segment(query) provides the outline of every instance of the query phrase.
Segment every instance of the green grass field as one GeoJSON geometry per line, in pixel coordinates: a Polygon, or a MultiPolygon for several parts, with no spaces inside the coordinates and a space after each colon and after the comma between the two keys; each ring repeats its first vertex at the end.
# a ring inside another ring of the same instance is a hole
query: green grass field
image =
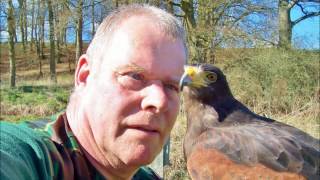
{"type": "MultiPolygon", "coordinates": [[[[245,104],[252,110],[257,113],[289,124],[305,131],[316,138],[320,138],[320,106],[319,108],[320,96],[319,74],[320,68],[320,52],[294,51],[285,51],[274,49],[229,49],[227,50],[218,50],[216,56],[216,63],[226,74],[232,91],[236,98],[245,104]]],[[[58,84],[54,85],[50,84],[49,77],[48,59],[43,60],[43,71],[44,75],[40,78],[38,67],[38,60],[34,52],[30,52],[25,55],[17,47],[17,87],[13,89],[8,88],[8,80],[9,76],[8,72],[9,66],[5,44],[1,44],[0,72],[1,86],[1,113],[0,119],[8,121],[17,121],[38,119],[49,116],[65,109],[70,94],[73,86],[73,74],[74,64],[72,64],[71,73],[68,61],[74,61],[73,51],[66,49],[62,52],[62,59],[63,63],[57,65],[58,79],[58,84]]],[[[185,116],[181,113],[178,118],[171,135],[171,139],[170,166],[165,167],[165,179],[188,179],[185,163],[183,159],[182,142],[186,127],[186,121],[185,116]]]]}

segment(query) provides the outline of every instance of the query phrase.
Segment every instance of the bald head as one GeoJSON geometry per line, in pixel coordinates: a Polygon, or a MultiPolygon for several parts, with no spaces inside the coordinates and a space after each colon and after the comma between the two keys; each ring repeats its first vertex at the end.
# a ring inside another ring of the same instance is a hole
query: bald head
{"type": "Polygon", "coordinates": [[[98,62],[102,60],[108,49],[113,45],[114,35],[117,31],[122,29],[120,27],[127,23],[128,20],[135,17],[149,19],[149,23],[151,23],[159,30],[167,36],[174,40],[181,40],[184,44],[185,48],[186,46],[185,35],[183,27],[179,21],[175,17],[168,13],[160,9],[148,5],[138,4],[135,4],[127,6],[121,7],[108,15],[103,21],[98,28],[96,33],[87,50],[87,55],[93,60],[98,62]]]}

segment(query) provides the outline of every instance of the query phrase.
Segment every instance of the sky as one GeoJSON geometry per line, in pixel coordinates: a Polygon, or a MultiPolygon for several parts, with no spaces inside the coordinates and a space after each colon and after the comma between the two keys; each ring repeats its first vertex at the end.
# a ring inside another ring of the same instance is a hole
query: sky
{"type": "MultiPolygon", "coordinates": [[[[320,49],[320,16],[316,16],[316,17],[305,19],[307,20],[302,21],[293,27],[293,36],[292,38],[296,48],[306,47],[306,49],[320,49]]],[[[291,12],[292,21],[293,20],[295,20],[302,15],[301,11],[297,8],[294,8],[291,12]]],[[[320,9],[320,7],[317,8],[320,9]]]]}

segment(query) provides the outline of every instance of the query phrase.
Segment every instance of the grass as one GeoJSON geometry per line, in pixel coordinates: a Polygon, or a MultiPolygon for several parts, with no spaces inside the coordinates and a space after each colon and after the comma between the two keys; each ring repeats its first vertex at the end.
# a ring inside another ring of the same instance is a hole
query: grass
{"type": "MultiPolygon", "coordinates": [[[[43,75],[39,76],[39,60],[35,52],[28,52],[24,54],[19,43],[16,47],[16,54],[17,52],[16,61],[17,66],[16,75],[16,83],[17,87],[13,89],[9,88],[9,64],[7,51],[1,51],[0,66],[0,76],[1,84],[0,88],[1,98],[0,96],[1,104],[0,102],[1,107],[0,120],[3,120],[16,122],[28,119],[29,120],[37,119],[51,116],[53,114],[65,109],[70,94],[72,89],[73,79],[73,72],[69,68],[69,58],[73,58],[71,49],[65,49],[61,52],[62,56],[62,62],[56,65],[57,78],[58,84],[56,85],[50,83],[50,79],[48,59],[42,59],[42,69],[43,75]]],[[[6,44],[0,44],[0,48],[6,49],[6,44]]],[[[48,49],[45,49],[45,57],[48,57],[48,49]]]]}
{"type": "MultiPolygon", "coordinates": [[[[232,91],[236,98],[245,104],[252,110],[257,113],[280,121],[289,124],[305,131],[316,138],[320,139],[320,119],[319,115],[320,87],[319,83],[320,67],[319,60],[320,52],[294,51],[285,51],[274,49],[229,49],[227,50],[218,50],[216,56],[216,63],[226,74],[232,91]]],[[[2,51],[0,61],[1,97],[1,110],[0,119],[14,122],[29,119],[37,119],[50,116],[53,114],[65,109],[73,84],[73,72],[70,72],[68,63],[72,55],[72,51],[67,49],[63,51],[63,63],[57,65],[58,79],[58,86],[51,85],[49,79],[49,70],[47,60],[43,60],[44,65],[43,68],[44,75],[40,78],[37,64],[38,60],[33,53],[29,53],[26,57],[33,60],[26,61],[23,55],[18,54],[17,83],[17,88],[11,89],[8,86],[8,65],[6,52],[2,51]]],[[[186,129],[186,120],[184,114],[181,112],[171,134],[171,144],[170,161],[171,165],[165,167],[165,179],[189,179],[186,169],[186,164],[183,157],[183,148],[182,150],[183,139],[186,129]]]]}
{"type": "Polygon", "coordinates": [[[294,126],[307,132],[313,136],[319,138],[320,126],[319,108],[320,88],[319,80],[320,70],[320,64],[319,53],[294,51],[288,52],[275,49],[264,49],[228,62],[220,65],[226,73],[232,90],[236,98],[251,108],[254,112],[283,122],[294,126]]]}
{"type": "Polygon", "coordinates": [[[181,111],[179,115],[171,133],[171,139],[170,162],[170,166],[166,166],[164,169],[165,173],[164,172],[165,178],[165,179],[176,180],[176,179],[183,180],[189,180],[189,179],[186,166],[186,162],[184,161],[183,148],[183,141],[184,135],[186,131],[186,118],[183,112],[181,111]]]}
{"type": "Polygon", "coordinates": [[[5,88],[1,88],[1,114],[0,119],[15,122],[28,119],[29,120],[37,119],[49,116],[60,111],[64,110],[66,106],[70,92],[70,88],[66,87],[50,86],[36,86],[20,86],[14,89],[5,88]]]}

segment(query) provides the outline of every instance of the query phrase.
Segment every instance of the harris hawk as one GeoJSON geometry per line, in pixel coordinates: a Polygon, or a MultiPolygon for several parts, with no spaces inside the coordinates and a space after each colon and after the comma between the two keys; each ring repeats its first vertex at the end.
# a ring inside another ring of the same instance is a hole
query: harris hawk
{"type": "Polygon", "coordinates": [[[193,180],[225,179],[268,180],[278,179],[280,180],[299,179],[320,180],[320,174],[319,170],[320,160],[319,140],[296,128],[274,120],[256,114],[250,110],[244,105],[233,97],[225,76],[221,70],[213,65],[205,64],[194,66],[186,66],[184,74],[180,81],[180,87],[183,93],[184,107],[187,118],[187,130],[184,140],[184,153],[189,174],[193,180]]]}

